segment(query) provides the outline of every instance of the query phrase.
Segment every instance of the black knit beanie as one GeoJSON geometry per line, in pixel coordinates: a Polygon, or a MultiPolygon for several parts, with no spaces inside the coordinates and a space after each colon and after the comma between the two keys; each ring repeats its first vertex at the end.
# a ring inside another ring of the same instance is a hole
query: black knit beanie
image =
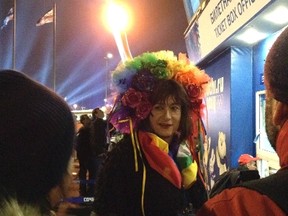
{"type": "Polygon", "coordinates": [[[21,202],[28,203],[35,203],[47,196],[48,192],[55,186],[61,182],[63,176],[67,169],[68,163],[71,156],[74,133],[74,126],[72,114],[68,106],[64,100],[53,92],[39,83],[32,80],[25,75],[19,72],[10,70],[0,70],[0,170],[0,187],[2,192],[11,193],[21,202]]]}
{"type": "Polygon", "coordinates": [[[288,104],[288,28],[286,28],[280,35],[276,40],[272,46],[267,56],[264,69],[265,83],[266,87],[270,90],[276,100],[280,101],[284,103],[288,104]]]}

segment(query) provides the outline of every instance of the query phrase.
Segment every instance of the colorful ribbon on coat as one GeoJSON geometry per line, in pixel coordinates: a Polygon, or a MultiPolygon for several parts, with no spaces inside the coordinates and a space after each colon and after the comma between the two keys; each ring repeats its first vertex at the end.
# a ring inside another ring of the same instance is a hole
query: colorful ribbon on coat
{"type": "Polygon", "coordinates": [[[176,162],[168,155],[169,149],[169,144],[154,134],[146,132],[140,131],[139,130],[138,135],[140,145],[150,166],[155,170],[161,175],[169,181],[176,187],[180,189],[181,187],[188,188],[196,181],[198,167],[196,161],[192,157],[191,153],[186,143],[186,142],[180,144],[177,154],[176,162]]]}

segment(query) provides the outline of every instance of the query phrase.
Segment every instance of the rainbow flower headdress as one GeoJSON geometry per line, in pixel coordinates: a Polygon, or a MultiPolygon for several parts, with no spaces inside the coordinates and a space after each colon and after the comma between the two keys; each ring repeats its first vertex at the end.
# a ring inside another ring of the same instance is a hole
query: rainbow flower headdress
{"type": "Polygon", "coordinates": [[[210,78],[203,70],[201,70],[189,61],[185,54],[180,53],[178,57],[171,51],[161,51],[157,52],[147,52],[130,60],[120,63],[112,73],[112,79],[117,95],[114,107],[111,113],[110,121],[116,129],[123,133],[130,133],[131,128],[137,128],[139,121],[146,118],[149,114],[152,108],[149,98],[154,85],[160,79],[174,79],[183,85],[190,99],[192,109],[190,114],[193,122],[198,121],[203,115],[205,92],[207,91],[210,78]]]}

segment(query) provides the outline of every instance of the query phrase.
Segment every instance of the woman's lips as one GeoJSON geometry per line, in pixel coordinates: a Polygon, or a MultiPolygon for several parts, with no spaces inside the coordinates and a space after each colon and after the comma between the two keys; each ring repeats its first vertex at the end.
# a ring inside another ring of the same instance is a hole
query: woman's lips
{"type": "Polygon", "coordinates": [[[167,129],[173,126],[171,125],[173,124],[164,124],[160,123],[159,126],[163,128],[167,129]]]}

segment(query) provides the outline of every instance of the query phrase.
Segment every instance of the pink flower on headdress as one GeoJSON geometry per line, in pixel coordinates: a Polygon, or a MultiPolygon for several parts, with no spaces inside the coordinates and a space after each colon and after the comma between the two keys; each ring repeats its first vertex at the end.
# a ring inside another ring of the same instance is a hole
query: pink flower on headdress
{"type": "Polygon", "coordinates": [[[145,119],[149,114],[152,108],[152,107],[151,103],[147,100],[145,100],[138,105],[140,106],[137,106],[136,111],[136,117],[140,119],[145,119]]]}
{"type": "Polygon", "coordinates": [[[123,96],[121,100],[123,105],[126,106],[128,106],[132,108],[136,108],[138,106],[142,99],[142,93],[135,90],[136,89],[130,88],[129,88],[125,94],[123,96]]]}

